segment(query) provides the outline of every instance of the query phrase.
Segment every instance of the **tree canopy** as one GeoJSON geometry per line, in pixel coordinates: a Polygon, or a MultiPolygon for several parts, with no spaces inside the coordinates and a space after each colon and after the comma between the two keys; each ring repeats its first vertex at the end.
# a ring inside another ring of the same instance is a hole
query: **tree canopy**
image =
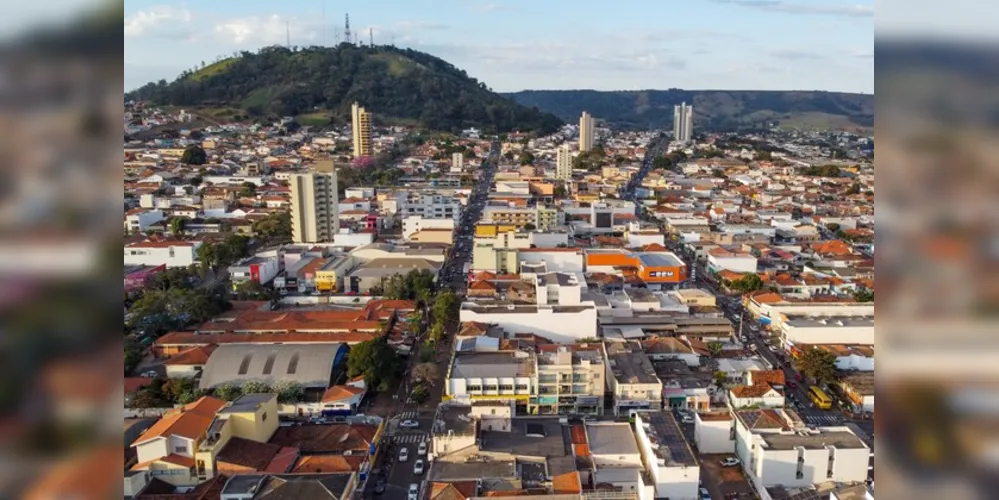
{"type": "Polygon", "coordinates": [[[362,342],[351,347],[348,357],[347,369],[349,377],[363,376],[368,387],[381,391],[385,390],[392,386],[397,380],[399,372],[405,363],[400,359],[384,337],[380,337],[369,341],[362,342]]]}
{"type": "Polygon", "coordinates": [[[186,148],[181,157],[180,163],[192,165],[202,165],[208,162],[208,157],[206,151],[198,145],[191,145],[186,148]]]}
{"type": "Polygon", "coordinates": [[[384,281],[382,294],[386,299],[401,300],[416,300],[425,302],[429,300],[433,292],[434,274],[426,270],[415,270],[403,275],[396,274],[384,281]]]}
{"type": "Polygon", "coordinates": [[[804,352],[797,362],[798,371],[820,383],[826,383],[834,381],[838,378],[836,366],[836,358],[833,354],[821,349],[813,348],[804,352]]]}
{"type": "Polygon", "coordinates": [[[244,109],[251,116],[269,115],[292,116],[326,109],[335,123],[350,123],[350,103],[357,101],[373,112],[376,120],[394,119],[416,121],[428,129],[457,131],[471,127],[479,128],[489,133],[518,130],[551,133],[563,124],[557,117],[517,103],[492,92],[486,85],[447,62],[423,52],[386,46],[371,47],[342,44],[337,47],[265,47],[255,53],[244,51],[205,67],[185,71],[171,84],[163,80],[148,84],[126,95],[126,100],[147,100],[162,105],[229,107],[244,109]]]}
{"type": "Polygon", "coordinates": [[[740,278],[733,281],[729,284],[729,288],[744,293],[750,293],[761,289],[764,284],[762,278],[758,275],[754,273],[748,273],[740,278]]]}

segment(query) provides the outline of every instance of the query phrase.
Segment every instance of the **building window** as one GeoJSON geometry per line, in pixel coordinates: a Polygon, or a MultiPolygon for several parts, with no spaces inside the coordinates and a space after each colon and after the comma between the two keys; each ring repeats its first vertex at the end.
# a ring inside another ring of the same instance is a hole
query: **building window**
{"type": "Polygon", "coordinates": [[[268,414],[265,412],[262,415],[262,419],[261,417],[262,422],[266,422],[268,414]]]}
{"type": "Polygon", "coordinates": [[[176,446],[175,449],[175,453],[187,454],[188,450],[187,446],[181,445],[183,446],[176,446]]]}

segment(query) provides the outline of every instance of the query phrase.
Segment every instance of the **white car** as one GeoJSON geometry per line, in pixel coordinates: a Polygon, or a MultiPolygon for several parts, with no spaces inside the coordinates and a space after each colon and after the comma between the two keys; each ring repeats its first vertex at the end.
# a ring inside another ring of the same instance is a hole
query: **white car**
{"type": "Polygon", "coordinates": [[[723,467],[729,467],[736,466],[740,464],[740,460],[738,458],[732,457],[728,457],[723,460],[719,463],[723,467]]]}
{"type": "Polygon", "coordinates": [[[699,488],[699,498],[702,500],[711,500],[711,497],[709,491],[705,488],[701,487],[703,488],[699,488]]]}
{"type": "Polygon", "coordinates": [[[419,456],[424,456],[427,454],[427,450],[428,446],[426,441],[422,442],[420,442],[418,447],[417,454],[419,456]]]}
{"type": "Polygon", "coordinates": [[[421,458],[414,463],[414,466],[413,473],[418,475],[423,474],[424,470],[424,462],[421,458]]]}
{"type": "Polygon", "coordinates": [[[681,419],[681,423],[687,424],[691,424],[695,423],[695,419],[692,417],[688,415],[683,415],[681,419]]]}
{"type": "Polygon", "coordinates": [[[401,448],[399,453],[398,460],[400,462],[407,462],[409,457],[408,448],[403,447],[405,448],[401,448]]]}
{"type": "Polygon", "coordinates": [[[411,483],[409,487],[408,494],[408,500],[417,500],[419,493],[419,485],[416,483],[411,483]]]}
{"type": "Polygon", "coordinates": [[[419,422],[415,420],[405,420],[400,423],[400,427],[406,428],[410,428],[410,429],[419,427],[419,422]]]}

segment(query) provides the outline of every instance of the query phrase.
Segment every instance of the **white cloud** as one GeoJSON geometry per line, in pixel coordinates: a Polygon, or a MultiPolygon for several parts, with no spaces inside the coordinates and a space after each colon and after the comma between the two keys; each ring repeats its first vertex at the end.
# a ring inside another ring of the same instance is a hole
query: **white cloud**
{"type": "Polygon", "coordinates": [[[791,2],[783,0],[712,0],[716,3],[739,6],[773,12],[792,14],[807,14],[852,17],[874,17],[874,6],[861,4],[849,5],[824,5],[812,0],[806,3],[791,2]]]}
{"type": "Polygon", "coordinates": [[[312,21],[286,17],[275,14],[268,16],[253,16],[235,19],[216,24],[213,31],[220,42],[235,45],[250,45],[255,47],[279,44],[284,45],[290,36],[292,45],[309,45],[319,41],[322,28],[321,20],[312,21]]]}
{"type": "Polygon", "coordinates": [[[483,13],[488,13],[506,10],[510,10],[512,8],[507,5],[495,3],[478,3],[470,7],[475,11],[483,13]]]}
{"type": "Polygon", "coordinates": [[[183,30],[178,30],[178,25],[188,25],[193,20],[193,14],[188,10],[165,6],[155,6],[145,10],[141,10],[126,18],[124,22],[124,37],[135,37],[168,33],[176,33],[183,30]]]}

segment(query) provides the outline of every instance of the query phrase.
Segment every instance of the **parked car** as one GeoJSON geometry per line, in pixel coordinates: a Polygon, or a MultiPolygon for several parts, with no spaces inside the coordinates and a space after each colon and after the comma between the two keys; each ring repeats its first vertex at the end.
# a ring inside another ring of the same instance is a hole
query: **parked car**
{"type": "Polygon", "coordinates": [[[398,457],[398,461],[401,462],[407,462],[409,457],[408,448],[403,447],[405,448],[401,448],[398,457]]]}
{"type": "Polygon", "coordinates": [[[428,446],[426,441],[422,441],[424,442],[420,442],[418,447],[417,454],[419,456],[424,456],[427,454],[427,450],[428,446]]]}
{"type": "Polygon", "coordinates": [[[419,426],[419,422],[415,420],[405,420],[400,423],[400,427],[411,429],[418,428],[419,426]]]}
{"type": "Polygon", "coordinates": [[[691,424],[695,423],[695,419],[691,416],[687,415],[683,415],[681,419],[681,423],[687,424],[691,424]]]}
{"type": "Polygon", "coordinates": [[[408,494],[408,500],[418,500],[419,489],[419,485],[416,483],[411,483],[409,487],[408,494]]]}
{"type": "Polygon", "coordinates": [[[705,488],[701,487],[703,488],[699,488],[699,498],[702,500],[711,500],[711,497],[709,491],[705,488]]]}
{"type": "Polygon", "coordinates": [[[788,388],[794,389],[797,388],[797,384],[793,381],[788,381],[786,384],[788,388]]]}
{"type": "Polygon", "coordinates": [[[424,470],[424,462],[421,458],[414,463],[414,466],[413,473],[418,475],[423,474],[424,470]]]}
{"type": "Polygon", "coordinates": [[[724,467],[730,467],[739,465],[741,463],[739,459],[734,457],[727,457],[720,462],[720,465],[724,467]]]}

